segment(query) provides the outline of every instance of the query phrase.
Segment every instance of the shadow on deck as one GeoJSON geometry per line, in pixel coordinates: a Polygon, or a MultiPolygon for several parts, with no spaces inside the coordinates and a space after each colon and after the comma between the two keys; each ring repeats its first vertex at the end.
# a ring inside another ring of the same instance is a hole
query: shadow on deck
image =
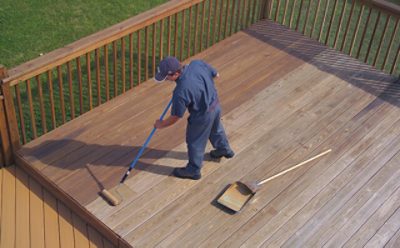
{"type": "Polygon", "coordinates": [[[254,24],[250,29],[245,30],[244,32],[256,38],[289,54],[305,61],[330,74],[338,77],[345,81],[397,106],[400,106],[400,80],[375,69],[370,66],[325,46],[314,40],[299,33],[288,30],[287,27],[278,25],[268,25],[268,20],[254,24]]]}

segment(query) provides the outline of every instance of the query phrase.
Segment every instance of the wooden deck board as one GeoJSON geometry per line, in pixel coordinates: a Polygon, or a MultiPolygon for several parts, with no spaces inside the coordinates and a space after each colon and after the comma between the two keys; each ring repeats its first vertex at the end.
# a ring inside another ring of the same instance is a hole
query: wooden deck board
{"type": "MultiPolygon", "coordinates": [[[[384,246],[398,243],[398,196],[400,186],[398,181],[400,141],[400,88],[393,78],[353,59],[325,47],[310,39],[269,21],[262,21],[232,36],[190,59],[204,59],[218,69],[221,75],[216,84],[223,110],[223,122],[231,144],[236,153],[235,159],[215,161],[206,156],[201,181],[182,180],[169,176],[173,168],[185,166],[187,157],[184,139],[185,120],[174,126],[157,132],[136,168],[125,183],[128,190],[121,205],[113,208],[97,195],[102,188],[112,189],[116,185],[141,146],[171,95],[173,84],[156,84],[147,82],[140,86],[24,146],[17,154],[112,230],[133,246],[144,247],[198,247],[311,246],[316,247],[338,243],[351,246],[372,245],[384,246]],[[328,148],[334,149],[332,153],[323,158],[267,184],[239,214],[233,215],[214,203],[216,198],[228,184],[240,180],[258,180],[268,177],[328,148]]],[[[44,228],[35,231],[50,245],[66,247],[72,243],[84,247],[108,247],[112,244],[93,228],[89,227],[66,207],[36,186],[36,195],[30,199],[30,209],[38,209],[43,204],[43,216],[35,217],[30,216],[31,224],[43,222],[44,228]],[[52,232],[51,239],[45,238],[52,232]]],[[[25,184],[17,182],[17,189],[25,184]]],[[[3,211],[0,220],[5,221],[3,211]]]]}
{"type": "MultiPolygon", "coordinates": [[[[9,167],[0,169],[0,188],[7,191],[0,194],[0,202],[8,205],[0,205],[0,211],[6,217],[1,219],[0,226],[1,233],[0,242],[0,247],[47,247],[46,242],[51,247],[80,248],[89,247],[89,241],[93,242],[86,232],[88,224],[76,215],[73,222],[71,218],[71,210],[65,204],[51,196],[47,197],[56,201],[57,208],[52,208],[54,205],[54,201],[50,205],[42,195],[46,190],[35,180],[22,169],[13,165],[9,167]],[[45,223],[45,213],[52,212],[52,218],[47,218],[45,223]],[[58,239],[59,236],[59,244],[50,242],[58,239]],[[85,230],[81,233],[79,230],[85,230]],[[82,226],[80,228],[77,223],[82,226]],[[14,207],[11,210],[10,206],[14,207]],[[46,223],[48,227],[45,228],[46,223]]],[[[108,248],[115,247],[106,238],[100,236],[103,243],[108,245],[108,248]]]]}
{"type": "Polygon", "coordinates": [[[21,169],[17,167],[16,170],[16,190],[15,188],[16,194],[16,225],[15,229],[17,233],[16,243],[16,247],[29,247],[30,234],[29,219],[29,176],[21,169]]]}

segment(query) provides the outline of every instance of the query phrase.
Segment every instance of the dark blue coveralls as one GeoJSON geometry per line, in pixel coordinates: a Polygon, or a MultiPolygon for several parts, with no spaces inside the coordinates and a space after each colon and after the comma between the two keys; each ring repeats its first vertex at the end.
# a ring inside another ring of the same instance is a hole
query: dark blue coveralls
{"type": "Polygon", "coordinates": [[[219,151],[231,151],[224,129],[220,121],[221,113],[221,109],[218,101],[218,97],[213,78],[217,76],[217,71],[213,67],[201,60],[193,60],[190,64],[183,67],[181,74],[176,81],[176,86],[173,92],[171,114],[182,118],[187,108],[190,114],[187,125],[186,134],[186,141],[188,149],[189,160],[186,169],[189,173],[199,174],[201,169],[206,145],[209,139],[215,149],[219,151]]]}

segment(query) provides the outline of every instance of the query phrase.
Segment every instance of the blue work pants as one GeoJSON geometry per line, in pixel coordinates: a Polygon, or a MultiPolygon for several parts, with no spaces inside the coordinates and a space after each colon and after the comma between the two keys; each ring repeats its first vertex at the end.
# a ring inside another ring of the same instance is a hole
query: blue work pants
{"type": "Polygon", "coordinates": [[[200,115],[195,116],[191,115],[188,119],[186,134],[186,141],[188,149],[188,154],[189,160],[186,169],[195,174],[199,174],[202,167],[204,156],[205,148],[209,139],[214,148],[220,151],[225,152],[229,152],[231,149],[228,142],[223,126],[220,120],[221,116],[221,109],[219,103],[213,110],[200,115]]]}

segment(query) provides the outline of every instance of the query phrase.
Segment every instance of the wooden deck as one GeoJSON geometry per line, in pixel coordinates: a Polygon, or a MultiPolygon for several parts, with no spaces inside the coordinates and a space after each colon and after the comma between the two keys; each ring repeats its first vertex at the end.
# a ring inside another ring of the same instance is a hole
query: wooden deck
{"type": "Polygon", "coordinates": [[[200,181],[181,180],[170,176],[173,167],[181,167],[186,165],[185,120],[172,127],[157,132],[136,168],[125,183],[131,190],[123,193],[124,202],[113,208],[97,195],[100,190],[116,186],[171,96],[173,83],[158,84],[148,82],[26,145],[18,153],[20,165],[30,165],[34,172],[39,172],[49,184],[63,191],[71,201],[78,203],[99,220],[133,246],[188,247],[242,246],[247,247],[300,247],[341,246],[400,247],[400,241],[400,83],[393,78],[372,68],[279,25],[263,20],[244,32],[239,32],[195,57],[204,59],[219,70],[221,78],[216,82],[223,110],[223,122],[236,156],[230,160],[212,161],[207,155],[200,181]],[[238,180],[258,180],[263,179],[321,152],[329,147],[334,151],[319,160],[268,183],[255,196],[242,212],[235,215],[217,205],[214,201],[227,185],[238,180]]]}
{"type": "Polygon", "coordinates": [[[115,247],[108,240],[98,233],[94,227],[90,225],[68,208],[66,204],[54,197],[48,190],[43,187],[33,178],[20,168],[15,166],[0,169],[0,247],[4,248],[11,247],[27,247],[38,248],[42,247],[81,248],[110,248],[115,247]]]}

